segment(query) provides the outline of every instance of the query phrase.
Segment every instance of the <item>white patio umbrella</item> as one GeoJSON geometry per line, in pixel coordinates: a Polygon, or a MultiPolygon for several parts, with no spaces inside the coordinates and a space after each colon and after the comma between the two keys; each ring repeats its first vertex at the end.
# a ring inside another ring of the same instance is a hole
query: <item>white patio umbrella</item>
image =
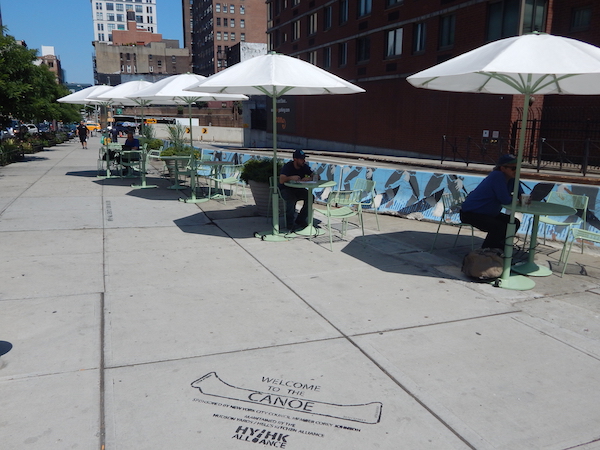
{"type": "MultiPolygon", "coordinates": [[[[518,158],[515,182],[515,187],[519,184],[530,98],[533,94],[600,95],[600,48],[573,39],[555,36],[543,33],[534,33],[495,41],[408,77],[407,81],[417,87],[444,91],[501,94],[524,94],[523,114],[518,146],[518,158]]],[[[510,221],[507,232],[503,273],[499,281],[501,287],[520,290],[529,289],[535,285],[531,280],[520,276],[510,276],[515,230],[514,212],[518,197],[518,189],[515,188],[512,199],[510,221]]]]}
{"type": "MultiPolygon", "coordinates": [[[[265,55],[258,56],[232,66],[209,77],[197,85],[186,89],[196,91],[254,95],[266,95],[272,98],[273,144],[273,179],[277,181],[277,146],[276,99],[283,95],[320,95],[347,94],[365,92],[363,89],[309,63],[302,60],[273,52],[265,55]]],[[[261,238],[265,240],[284,240],[279,231],[279,208],[277,192],[272,193],[273,228],[270,234],[262,234],[261,238]]]]}
{"type": "Polygon", "coordinates": [[[237,94],[223,94],[192,92],[183,89],[203,81],[207,78],[196,74],[187,73],[171,76],[163,79],[135,93],[133,96],[139,100],[146,100],[155,104],[176,105],[187,105],[190,124],[190,143],[193,147],[192,119],[191,106],[195,103],[201,101],[209,101],[213,100],[222,101],[228,101],[247,100],[248,96],[237,94]]]}
{"type": "Polygon", "coordinates": [[[126,106],[140,106],[141,110],[142,128],[144,120],[143,107],[151,103],[150,101],[140,99],[135,97],[135,93],[152,85],[153,83],[143,80],[135,80],[119,84],[112,88],[101,93],[90,96],[91,100],[108,102],[113,105],[118,104],[126,106]]]}
{"type": "Polygon", "coordinates": [[[87,97],[94,95],[98,95],[108,90],[112,89],[112,86],[102,85],[95,85],[83,89],[60,98],[56,100],[61,103],[80,104],[92,104],[95,102],[87,97]]]}

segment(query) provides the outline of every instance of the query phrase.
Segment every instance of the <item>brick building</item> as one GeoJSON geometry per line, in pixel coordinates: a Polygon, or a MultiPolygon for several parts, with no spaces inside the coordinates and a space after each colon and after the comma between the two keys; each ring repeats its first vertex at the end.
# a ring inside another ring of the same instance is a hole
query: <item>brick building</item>
{"type": "Polygon", "coordinates": [[[188,12],[189,4],[191,3],[190,21],[184,20],[184,36],[191,33],[192,51],[192,62],[193,72],[205,76],[211,75],[227,67],[227,57],[229,48],[241,42],[258,43],[267,43],[266,26],[266,3],[262,0],[228,0],[224,2],[220,0],[183,0],[184,18],[188,12]],[[192,29],[186,33],[186,26],[192,29]]]}
{"type": "MultiPolygon", "coordinates": [[[[412,87],[406,80],[407,76],[497,39],[522,34],[535,30],[570,37],[600,46],[600,3],[587,0],[441,0],[437,1],[391,0],[315,0],[304,2],[297,0],[270,0],[268,29],[270,49],[306,60],[366,89],[367,93],[354,95],[288,97],[287,130],[278,130],[280,142],[312,148],[348,150],[371,153],[439,156],[443,136],[464,142],[470,137],[473,152],[492,145],[484,136],[496,136],[499,143],[510,143],[515,123],[520,116],[523,97],[429,91],[412,87]]],[[[596,108],[598,97],[548,96],[534,99],[531,118],[543,122],[551,115],[562,118],[569,107],[584,112],[581,120],[600,122],[596,108]]],[[[544,126],[537,125],[538,136],[544,126]]]]}

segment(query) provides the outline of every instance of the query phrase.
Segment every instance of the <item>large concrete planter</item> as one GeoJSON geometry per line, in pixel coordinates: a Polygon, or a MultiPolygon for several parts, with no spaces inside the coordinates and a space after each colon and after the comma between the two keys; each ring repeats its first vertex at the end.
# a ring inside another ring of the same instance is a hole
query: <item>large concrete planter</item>
{"type": "MultiPolygon", "coordinates": [[[[251,180],[250,179],[248,183],[257,208],[258,215],[267,217],[270,213],[270,203],[272,202],[270,190],[268,183],[263,183],[251,180]]],[[[281,214],[284,210],[284,202],[280,199],[279,210],[281,214]]]]}

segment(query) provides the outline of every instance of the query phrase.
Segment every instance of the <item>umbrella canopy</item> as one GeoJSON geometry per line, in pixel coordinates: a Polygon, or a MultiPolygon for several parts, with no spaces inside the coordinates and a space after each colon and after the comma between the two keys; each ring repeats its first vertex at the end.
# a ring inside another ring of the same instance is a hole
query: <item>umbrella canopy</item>
{"type": "Polygon", "coordinates": [[[221,101],[227,101],[248,100],[247,96],[239,94],[222,94],[184,91],[184,89],[190,86],[198,84],[207,78],[203,76],[189,73],[184,74],[174,75],[163,79],[155,83],[148,87],[136,92],[133,97],[139,100],[143,100],[158,104],[173,105],[188,105],[188,111],[190,123],[190,142],[193,146],[192,122],[191,105],[195,102],[216,100],[221,101]]]}
{"type": "MultiPolygon", "coordinates": [[[[524,94],[523,116],[519,135],[518,158],[515,182],[515,186],[519,185],[521,167],[530,97],[535,94],[600,95],[600,48],[573,39],[555,36],[543,33],[532,33],[493,42],[408,77],[407,81],[417,87],[445,91],[502,94],[524,94]]],[[[518,188],[513,193],[510,218],[505,246],[504,270],[500,280],[500,286],[511,289],[528,289],[534,287],[519,277],[510,277],[514,237],[515,233],[514,210],[517,204],[518,188]]]]}
{"type": "Polygon", "coordinates": [[[135,96],[136,92],[137,92],[152,85],[152,83],[144,80],[134,80],[117,85],[106,91],[89,96],[92,100],[96,100],[109,102],[113,104],[120,104],[126,106],[134,106],[143,105],[146,101],[139,101],[135,96]]]}
{"type": "MultiPolygon", "coordinates": [[[[266,95],[272,98],[273,142],[273,179],[277,181],[277,145],[276,98],[283,95],[314,95],[347,94],[365,92],[365,90],[307,62],[281,54],[269,53],[241,62],[211,76],[196,85],[185,89],[195,91],[253,95],[266,95]]],[[[280,240],[279,233],[279,205],[277,192],[272,193],[273,228],[270,234],[260,235],[263,240],[280,240]]]]}
{"type": "Polygon", "coordinates": [[[88,97],[106,92],[108,90],[112,89],[112,86],[102,85],[95,85],[78,91],[63,97],[56,100],[61,103],[82,104],[93,104],[94,100],[90,99],[88,97]]]}

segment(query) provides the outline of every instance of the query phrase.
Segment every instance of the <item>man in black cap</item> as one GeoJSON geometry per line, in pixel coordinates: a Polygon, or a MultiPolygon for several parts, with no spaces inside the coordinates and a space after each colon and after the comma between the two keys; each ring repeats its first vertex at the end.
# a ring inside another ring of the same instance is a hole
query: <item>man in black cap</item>
{"type": "MultiPolygon", "coordinates": [[[[462,205],[460,215],[461,221],[488,233],[481,248],[492,248],[504,250],[506,230],[511,216],[501,212],[502,205],[511,204],[515,177],[517,160],[514,155],[502,155],[494,169],[467,197],[462,205]]],[[[515,234],[521,223],[515,217],[515,234]]],[[[519,185],[519,197],[523,192],[519,185]]]]}
{"type": "Polygon", "coordinates": [[[305,160],[306,156],[303,150],[295,150],[293,154],[293,159],[282,166],[279,178],[279,187],[281,194],[285,201],[286,210],[285,212],[287,228],[291,230],[296,229],[307,227],[308,203],[308,191],[305,189],[286,187],[284,183],[292,181],[313,180],[313,172],[307,164],[305,160]],[[294,220],[295,210],[296,204],[299,200],[303,200],[303,205],[295,221],[294,220]]]}

